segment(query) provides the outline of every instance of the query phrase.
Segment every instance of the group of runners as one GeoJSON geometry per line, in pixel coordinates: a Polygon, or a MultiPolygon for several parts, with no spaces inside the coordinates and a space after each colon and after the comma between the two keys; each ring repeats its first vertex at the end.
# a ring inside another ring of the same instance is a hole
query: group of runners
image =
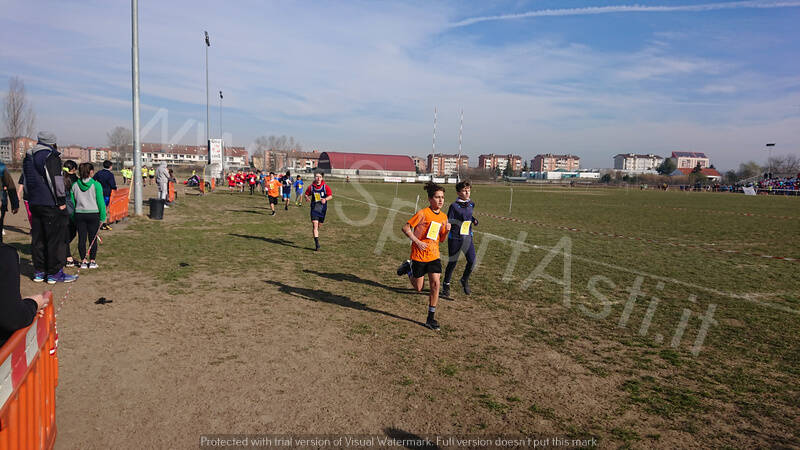
{"type": "MultiPolygon", "coordinates": [[[[439,297],[451,298],[450,283],[461,254],[466,258],[466,266],[460,280],[464,294],[470,295],[469,278],[475,263],[476,254],[473,239],[473,227],[478,225],[478,221],[474,216],[475,203],[471,198],[471,184],[466,180],[456,184],[457,199],[449,206],[447,213],[442,211],[445,200],[445,188],[433,182],[425,183],[424,188],[428,196],[429,206],[418,211],[404,224],[402,230],[411,242],[411,256],[397,268],[397,276],[407,276],[412,287],[418,292],[422,291],[427,276],[430,288],[428,310],[425,326],[433,330],[439,330],[440,326],[435,316],[439,297]],[[448,245],[448,262],[444,272],[444,280],[441,280],[442,266],[439,244],[446,240],[448,245]]],[[[258,171],[240,172],[227,175],[229,189],[244,192],[244,185],[248,184],[252,195],[258,185],[266,195],[272,216],[276,214],[275,207],[282,200],[287,211],[294,190],[296,206],[301,206],[303,198],[310,202],[310,216],[315,247],[315,251],[320,251],[319,230],[325,220],[328,202],[333,199],[332,189],[325,182],[323,172],[315,172],[313,183],[304,190],[302,177],[298,175],[293,179],[290,172],[277,176],[274,172],[264,173],[258,171]]]]}

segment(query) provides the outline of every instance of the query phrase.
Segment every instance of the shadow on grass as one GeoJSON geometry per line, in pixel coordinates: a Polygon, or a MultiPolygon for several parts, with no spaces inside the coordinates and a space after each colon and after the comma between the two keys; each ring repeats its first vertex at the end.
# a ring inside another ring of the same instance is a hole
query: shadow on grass
{"type": "MultiPolygon", "coordinates": [[[[376,287],[391,291],[396,293],[407,294],[416,294],[418,293],[415,289],[409,288],[399,288],[385,285],[381,283],[372,280],[364,279],[352,274],[342,273],[329,273],[319,272],[312,270],[305,269],[304,272],[325,278],[337,281],[344,281],[376,287]]],[[[419,294],[427,295],[424,291],[419,294]]]]}
{"type": "Polygon", "coordinates": [[[386,428],[382,431],[389,437],[395,440],[403,442],[405,448],[412,449],[439,449],[438,445],[415,434],[396,428],[386,428]]]}
{"type": "Polygon", "coordinates": [[[245,235],[238,234],[232,233],[227,234],[231,236],[249,239],[260,240],[268,243],[286,246],[289,247],[313,251],[313,249],[306,247],[302,247],[297,245],[292,241],[281,239],[277,239],[259,236],[245,235]]]}
{"type": "Polygon", "coordinates": [[[280,292],[294,296],[317,302],[321,302],[338,305],[344,307],[360,311],[365,311],[383,315],[396,319],[407,321],[420,326],[425,327],[424,323],[384,311],[369,307],[365,303],[354,301],[348,297],[331,293],[323,290],[297,287],[290,286],[280,282],[265,279],[265,283],[275,285],[280,292]]]}
{"type": "Polygon", "coordinates": [[[243,210],[227,209],[226,212],[230,212],[245,213],[260,215],[264,215],[266,211],[247,210],[243,210]]]}

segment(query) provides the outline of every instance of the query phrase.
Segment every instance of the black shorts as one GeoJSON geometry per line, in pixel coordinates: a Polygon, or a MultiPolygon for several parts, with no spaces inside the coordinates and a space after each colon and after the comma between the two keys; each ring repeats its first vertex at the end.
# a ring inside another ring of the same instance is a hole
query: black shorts
{"type": "Polygon", "coordinates": [[[269,204],[272,204],[277,205],[278,203],[279,197],[268,196],[269,200],[269,204]]]}
{"type": "Polygon", "coordinates": [[[437,259],[432,261],[426,262],[421,262],[412,260],[411,264],[412,270],[412,276],[415,278],[420,278],[425,276],[425,274],[432,273],[442,273],[441,259],[437,259]]]}

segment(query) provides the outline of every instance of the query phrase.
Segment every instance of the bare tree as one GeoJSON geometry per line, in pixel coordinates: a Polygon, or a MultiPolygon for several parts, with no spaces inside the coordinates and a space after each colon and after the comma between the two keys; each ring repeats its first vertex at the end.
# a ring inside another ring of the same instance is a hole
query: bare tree
{"type": "Polygon", "coordinates": [[[27,98],[24,83],[19,77],[11,77],[9,80],[9,88],[5,99],[3,111],[3,119],[6,131],[11,140],[12,158],[12,163],[18,163],[18,158],[16,146],[18,137],[30,137],[34,134],[34,130],[36,117],[32,105],[27,98]]]}
{"type": "Polygon", "coordinates": [[[265,170],[278,170],[281,161],[285,163],[287,160],[287,154],[291,151],[302,151],[302,145],[292,136],[288,137],[284,135],[280,136],[271,135],[269,136],[261,136],[255,139],[250,148],[253,155],[264,159],[265,170]]]}
{"type": "Polygon", "coordinates": [[[793,175],[800,172],[800,158],[793,154],[777,156],[768,159],[768,165],[776,175],[793,175]]]}
{"type": "Polygon", "coordinates": [[[117,126],[109,132],[107,134],[108,145],[112,151],[118,154],[125,160],[129,157],[132,152],[132,142],[133,144],[132,131],[129,129],[121,126],[117,126]]]}

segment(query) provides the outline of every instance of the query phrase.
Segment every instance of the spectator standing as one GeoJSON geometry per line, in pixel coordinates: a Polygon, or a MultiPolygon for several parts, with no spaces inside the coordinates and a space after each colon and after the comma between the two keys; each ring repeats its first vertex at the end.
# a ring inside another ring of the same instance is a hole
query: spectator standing
{"type": "Polygon", "coordinates": [[[0,244],[3,240],[2,235],[6,234],[3,228],[5,215],[8,210],[8,204],[10,200],[12,214],[17,214],[19,207],[19,201],[16,188],[13,180],[4,163],[0,162],[0,244]]]}
{"type": "MultiPolygon", "coordinates": [[[[157,169],[155,173],[156,177],[156,181],[158,188],[158,198],[166,202],[168,198],[168,187],[170,176],[167,166],[166,162],[161,162],[157,169]]],[[[165,207],[169,207],[166,204],[165,207]]]]}
{"type": "MultiPolygon", "coordinates": [[[[103,198],[106,208],[108,207],[110,200],[111,192],[117,189],[117,187],[114,175],[112,171],[113,165],[111,161],[105,160],[103,163],[103,169],[99,171],[94,175],[94,179],[99,182],[102,187],[102,192],[103,198]]],[[[101,226],[101,230],[109,230],[112,228],[107,224],[103,223],[101,226]]]]}
{"type": "Polygon", "coordinates": [[[101,183],[92,178],[95,169],[91,163],[81,163],[78,168],[79,179],[72,185],[71,196],[75,206],[74,218],[78,236],[78,249],[82,260],[80,268],[85,269],[94,269],[98,268],[96,261],[97,247],[96,236],[102,222],[106,221],[106,209],[103,199],[101,183]],[[89,257],[88,262],[86,245],[89,241],[89,257]]]}
{"type": "Polygon", "coordinates": [[[67,226],[66,195],[60,154],[57,149],[56,136],[48,132],[39,132],[37,145],[28,150],[23,161],[24,188],[31,212],[31,250],[34,269],[34,282],[44,281],[46,275],[48,284],[76,281],[77,276],[65,274],[63,269],[66,258],[66,248],[64,235],[67,226]]]}

